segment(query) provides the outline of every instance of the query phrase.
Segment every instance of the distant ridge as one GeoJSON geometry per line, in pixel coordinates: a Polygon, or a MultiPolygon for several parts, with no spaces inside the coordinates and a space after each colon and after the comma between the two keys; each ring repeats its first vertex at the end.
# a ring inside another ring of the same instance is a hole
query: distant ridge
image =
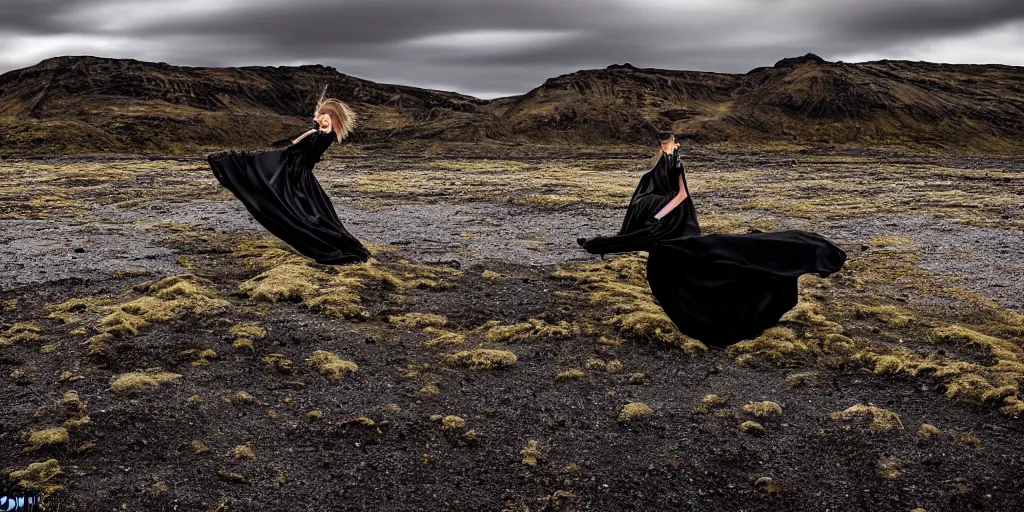
{"type": "Polygon", "coordinates": [[[327,84],[329,94],[347,100],[361,117],[354,142],[386,141],[395,137],[441,141],[489,141],[552,144],[648,143],[653,132],[670,129],[692,142],[787,147],[795,145],[839,145],[932,148],[982,152],[1024,149],[1024,68],[998,65],[955,65],[900,61],[883,61],[853,64],[828,62],[812,53],[740,74],[644,69],[625,63],[558,76],[525,94],[487,101],[455,93],[376,83],[344,74],[325,66],[216,68],[184,67],[133,60],[90,57],[59,57],[0,75],[0,156],[52,154],[113,153],[183,155],[230,147],[264,147],[283,143],[310,125],[311,110],[320,89],[327,84]]]}

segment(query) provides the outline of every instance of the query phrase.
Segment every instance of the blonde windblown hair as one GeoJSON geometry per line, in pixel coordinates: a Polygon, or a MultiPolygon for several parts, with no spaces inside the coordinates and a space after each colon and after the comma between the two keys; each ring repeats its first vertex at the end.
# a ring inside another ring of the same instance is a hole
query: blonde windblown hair
{"type": "Polygon", "coordinates": [[[327,114],[331,119],[332,129],[336,132],[339,142],[349,135],[356,125],[356,116],[349,106],[338,99],[332,98],[324,98],[326,91],[326,86],[316,106],[315,115],[327,114]]]}

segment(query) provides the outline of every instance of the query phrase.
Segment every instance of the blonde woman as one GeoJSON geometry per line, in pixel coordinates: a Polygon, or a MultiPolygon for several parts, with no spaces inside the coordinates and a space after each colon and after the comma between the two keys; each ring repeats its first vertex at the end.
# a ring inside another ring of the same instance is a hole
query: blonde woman
{"type": "Polygon", "coordinates": [[[208,161],[218,181],[241,201],[252,216],[270,232],[301,253],[323,264],[347,264],[367,261],[370,252],[343,225],[336,212],[330,199],[313,174],[313,168],[331,144],[344,139],[354,127],[355,115],[345,103],[333,98],[320,99],[314,113],[315,128],[304,133],[294,140],[290,146],[281,150],[252,152],[233,152],[210,155],[208,161]]]}
{"type": "Polygon", "coordinates": [[[765,233],[702,235],[674,137],[670,132],[659,135],[660,147],[649,171],[643,175],[631,199],[618,235],[577,240],[591,254],[648,251],[646,276],[654,297],[682,333],[713,346],[723,347],[757,335],[774,324],[797,303],[797,279],[801,274],[812,273],[825,277],[840,270],[846,261],[846,253],[828,240],[814,233],[796,230],[765,233]]]}

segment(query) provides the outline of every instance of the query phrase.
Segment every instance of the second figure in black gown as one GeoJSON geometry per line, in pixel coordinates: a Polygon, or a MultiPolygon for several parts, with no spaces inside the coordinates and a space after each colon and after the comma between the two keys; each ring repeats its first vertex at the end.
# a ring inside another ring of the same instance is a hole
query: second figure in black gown
{"type": "Polygon", "coordinates": [[[671,134],[661,134],[662,151],[652,169],[642,176],[628,206],[622,225],[617,235],[579,240],[581,246],[590,253],[603,254],[642,251],[648,251],[647,278],[655,298],[682,333],[713,346],[726,346],[757,335],[774,324],[797,303],[797,279],[801,274],[813,273],[824,277],[840,270],[846,259],[845,251],[817,234],[796,230],[769,233],[702,235],[674,138],[671,134]]]}
{"type": "Polygon", "coordinates": [[[354,126],[355,118],[348,106],[334,98],[319,101],[315,117],[317,128],[306,132],[285,149],[259,152],[234,152],[209,156],[208,161],[218,181],[241,201],[252,216],[270,232],[303,254],[323,264],[348,264],[368,261],[369,251],[343,225],[336,212],[330,199],[313,174],[314,166],[333,142],[343,140],[354,126]]]}

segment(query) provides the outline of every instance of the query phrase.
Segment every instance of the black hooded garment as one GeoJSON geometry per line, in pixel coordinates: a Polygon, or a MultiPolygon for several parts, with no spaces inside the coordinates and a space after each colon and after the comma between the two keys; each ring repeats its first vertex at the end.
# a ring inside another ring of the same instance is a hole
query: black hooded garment
{"type": "Polygon", "coordinates": [[[367,261],[370,252],[342,224],[328,196],[312,173],[313,168],[327,149],[337,138],[335,132],[317,131],[297,143],[280,150],[256,152],[233,152],[208,156],[208,161],[218,181],[238,198],[254,218],[269,231],[301,253],[323,264],[347,264],[367,261]]]}
{"type": "Polygon", "coordinates": [[[648,251],[647,276],[653,295],[681,332],[712,346],[722,347],[756,336],[773,325],[797,303],[797,279],[801,274],[815,273],[823,277],[839,271],[847,259],[845,252],[828,240],[816,234],[798,230],[734,235],[723,234],[702,236],[681,163],[677,153],[663,155],[652,169],[642,176],[628,206],[622,226],[618,235],[581,240],[580,244],[590,253],[603,254],[642,251],[648,251]],[[679,192],[680,176],[688,196],[681,205],[658,221],[654,215],[679,192]]]}

